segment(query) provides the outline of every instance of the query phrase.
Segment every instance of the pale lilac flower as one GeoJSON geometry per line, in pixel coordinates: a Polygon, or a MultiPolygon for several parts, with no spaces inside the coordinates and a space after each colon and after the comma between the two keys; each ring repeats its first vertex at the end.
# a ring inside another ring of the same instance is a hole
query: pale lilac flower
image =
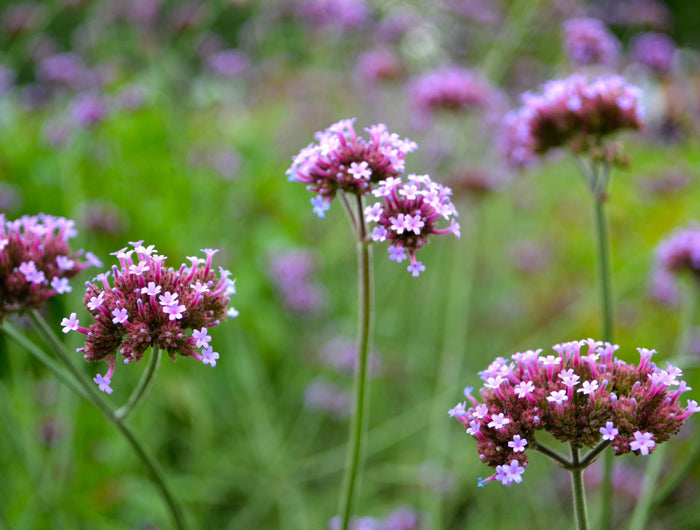
{"type": "Polygon", "coordinates": [[[564,48],[571,61],[577,65],[590,65],[594,64],[613,65],[619,53],[620,45],[618,40],[605,25],[601,20],[589,18],[568,19],[562,26],[562,31],[564,38],[564,48]]]}
{"type": "Polygon", "coordinates": [[[612,441],[619,435],[619,429],[615,428],[613,422],[607,421],[605,427],[600,427],[599,432],[603,435],[602,438],[604,440],[612,441]]]}
{"type": "Polygon", "coordinates": [[[402,247],[392,245],[388,247],[388,251],[390,255],[389,259],[394,261],[401,262],[407,258],[405,249],[402,247]]]}
{"type": "Polygon", "coordinates": [[[150,296],[154,296],[160,293],[161,291],[161,286],[156,284],[156,283],[152,281],[148,283],[146,287],[142,287],[140,291],[142,295],[143,294],[146,294],[150,296]]]}
{"type": "Polygon", "coordinates": [[[661,75],[665,75],[671,72],[673,65],[673,61],[676,51],[676,45],[670,37],[664,34],[651,32],[638,35],[631,41],[630,57],[632,61],[643,64],[656,73],[661,75]]]}
{"type": "Polygon", "coordinates": [[[213,351],[212,346],[206,346],[201,353],[202,357],[202,361],[204,364],[208,364],[215,368],[217,359],[221,356],[217,352],[213,351]]]}
{"type": "Polygon", "coordinates": [[[585,395],[591,395],[597,390],[599,386],[597,380],[591,381],[585,381],[582,383],[582,387],[576,391],[585,395]]]}
{"type": "Polygon", "coordinates": [[[512,449],[514,453],[521,452],[525,452],[525,447],[528,443],[528,441],[520,436],[521,435],[514,435],[512,440],[508,442],[508,446],[512,449]]]}
{"type": "Polygon", "coordinates": [[[562,405],[563,401],[568,401],[569,399],[567,395],[566,390],[561,390],[557,391],[552,391],[546,400],[552,403],[556,403],[556,405],[562,405]]]}
{"type": "Polygon", "coordinates": [[[79,321],[76,317],[76,312],[71,313],[69,318],[63,318],[61,322],[61,326],[64,326],[62,330],[64,334],[70,331],[77,331],[79,326],[79,321]]]}
{"type": "Polygon", "coordinates": [[[55,290],[57,294],[61,294],[71,292],[73,288],[69,284],[68,278],[53,277],[50,283],[51,287],[55,290]]]}
{"type": "Polygon", "coordinates": [[[92,380],[98,385],[100,391],[104,392],[108,394],[112,394],[113,390],[110,385],[111,385],[111,378],[107,376],[102,376],[101,374],[97,374],[92,380]]]}
{"type": "Polygon", "coordinates": [[[654,448],[656,444],[653,439],[654,437],[652,433],[647,432],[635,431],[634,436],[635,440],[630,443],[630,447],[632,451],[639,451],[643,455],[648,455],[654,448]]]}
{"type": "Polygon", "coordinates": [[[192,333],[192,337],[196,340],[195,345],[198,348],[203,348],[208,347],[208,343],[211,342],[212,338],[208,333],[207,327],[200,330],[195,329],[192,333]]]}
{"type": "Polygon", "coordinates": [[[505,417],[504,413],[499,413],[492,416],[492,420],[486,425],[489,427],[498,430],[503,428],[503,427],[511,422],[510,418],[505,417]]]}
{"type": "Polygon", "coordinates": [[[119,309],[120,308],[115,308],[111,313],[114,318],[111,319],[114,324],[124,324],[128,319],[128,314],[127,310],[123,308],[119,309]]]}

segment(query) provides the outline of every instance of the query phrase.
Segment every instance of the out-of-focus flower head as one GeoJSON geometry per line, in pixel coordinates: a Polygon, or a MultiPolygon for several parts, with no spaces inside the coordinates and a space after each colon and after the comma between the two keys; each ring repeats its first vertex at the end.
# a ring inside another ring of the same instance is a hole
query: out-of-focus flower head
{"type": "Polygon", "coordinates": [[[357,29],[363,25],[367,20],[369,16],[369,8],[363,0],[298,0],[295,7],[297,16],[309,24],[316,27],[329,27],[347,30],[357,29]]]}
{"type": "MultiPolygon", "coordinates": [[[[356,341],[342,338],[335,338],[324,345],[320,353],[320,359],[323,365],[331,368],[342,375],[349,376],[354,376],[357,366],[357,345],[356,341]]],[[[368,356],[368,375],[372,378],[380,375],[382,368],[382,357],[377,351],[371,350],[368,356]]]]}
{"type": "Polygon", "coordinates": [[[421,261],[416,261],[415,253],[427,243],[430,235],[451,233],[460,238],[460,227],[454,218],[459,215],[450,198],[452,192],[450,188],[432,181],[428,175],[408,175],[406,183],[399,178],[391,177],[380,182],[378,187],[372,192],[374,196],[383,199],[383,203],[378,202],[365,208],[365,221],[377,224],[370,235],[373,241],[389,241],[389,259],[398,262],[408,259],[410,263],[407,269],[416,278],[425,268],[421,261]],[[450,227],[438,228],[437,223],[441,218],[450,222],[450,227]]]}
{"type": "Polygon", "coordinates": [[[0,24],[3,31],[13,38],[19,35],[32,32],[37,29],[42,22],[46,14],[46,7],[38,2],[18,2],[7,6],[3,11],[0,24]]]}
{"type": "Polygon", "coordinates": [[[474,397],[472,388],[465,389],[466,401],[458,404],[447,413],[460,421],[468,433],[475,438],[480,459],[497,470],[494,475],[480,481],[480,486],[495,479],[507,486],[520,482],[528,461],[527,450],[531,448],[535,433],[543,429],[560,441],[579,447],[594,447],[601,443],[609,443],[617,456],[631,452],[642,455],[649,455],[656,446],[676,434],[689,416],[700,409],[696,401],[688,399],[686,407],[682,406],[680,396],[691,389],[680,379],[683,371],[669,363],[663,370],[650,360],[655,351],[639,347],[640,361],[636,366],[615,357],[618,346],[589,339],[558,344],[552,348],[557,355],[542,355],[541,349],[515,353],[510,359],[498,358],[479,374],[484,383],[480,391],[482,404],[474,397]]]}
{"type": "Polygon", "coordinates": [[[630,45],[630,60],[644,65],[659,75],[666,75],[672,72],[673,65],[673,61],[676,51],[676,46],[673,40],[667,35],[659,33],[650,32],[637,35],[632,41],[630,45]]]}
{"type": "Polygon", "coordinates": [[[350,394],[345,389],[327,381],[321,377],[317,377],[310,382],[305,391],[304,396],[304,405],[308,410],[319,411],[325,411],[332,417],[336,419],[344,419],[350,414],[351,406],[350,394]]]}
{"type": "Polygon", "coordinates": [[[700,224],[693,222],[686,228],[679,228],[661,241],[657,247],[655,255],[655,263],[652,269],[650,291],[653,297],[666,305],[673,306],[677,300],[679,290],[676,278],[679,273],[689,273],[700,283],[700,224]]]}
{"type": "Polygon", "coordinates": [[[409,93],[414,113],[414,117],[418,124],[429,123],[435,113],[439,111],[459,112],[486,109],[496,101],[497,95],[493,88],[482,78],[470,70],[463,67],[453,66],[451,67],[444,67],[419,77],[409,85],[409,93]]]}
{"type": "Polygon", "coordinates": [[[81,327],[75,312],[61,322],[64,332],[77,331],[87,336],[85,346],[79,350],[87,361],[105,361],[110,364],[106,376],[98,375],[95,379],[101,390],[111,394],[111,381],[117,356],[122,355],[125,363],[138,362],[149,347],[157,347],[167,352],[174,360],[176,355],[194,358],[215,367],[219,354],[212,349],[208,329],[219,324],[223,319],[237,317],[236,310],[228,307],[230,296],[235,294],[235,281],[229,279],[230,272],[220,267],[217,275],[212,268],[212,257],[218,251],[214,249],[202,249],[206,259],[193,256],[188,258],[190,264],[183,264],[177,269],[165,267],[166,256],[158,255],[152,245],[145,247],[141,241],[131,243],[133,249],[124,248],[114,253],[121,264],[88,282],[84,301],[95,321],[87,328],[81,327]]]}
{"type": "Polygon", "coordinates": [[[314,280],[316,265],[312,254],[308,251],[301,249],[287,249],[272,253],[269,258],[268,270],[271,278],[280,294],[285,306],[291,311],[299,313],[314,313],[322,309],[325,303],[326,294],[322,287],[314,280]]]}
{"type": "Polygon", "coordinates": [[[365,52],[359,56],[355,69],[355,76],[361,84],[375,85],[384,81],[390,81],[398,79],[404,73],[404,68],[398,56],[393,52],[385,48],[376,48],[365,52]]]}
{"type": "Polygon", "coordinates": [[[597,15],[611,25],[629,27],[644,27],[663,30],[667,30],[671,28],[673,20],[673,14],[665,3],[657,0],[607,0],[596,4],[593,8],[597,15]]]}
{"type": "MultiPolygon", "coordinates": [[[[641,103],[641,89],[629,84],[621,76],[604,76],[588,81],[583,76],[576,74],[565,79],[549,81],[543,87],[540,93],[525,93],[522,97],[523,105],[520,109],[510,112],[503,120],[504,131],[500,137],[501,147],[509,163],[516,167],[526,166],[538,155],[543,155],[554,148],[565,147],[579,153],[590,151],[605,138],[624,129],[637,130],[643,126],[643,109],[641,103]]],[[[618,163],[613,152],[611,162],[618,163]]]]}
{"type": "Polygon", "coordinates": [[[82,204],[81,208],[81,224],[90,232],[104,236],[119,236],[124,232],[128,224],[128,217],[115,205],[111,203],[102,201],[93,201],[82,204]]]}
{"type": "Polygon", "coordinates": [[[87,74],[87,70],[82,60],[76,54],[68,52],[51,55],[42,59],[37,66],[37,77],[41,80],[46,83],[69,86],[75,88],[81,84],[87,74]]]}
{"type": "Polygon", "coordinates": [[[571,62],[576,65],[613,65],[618,57],[620,46],[618,39],[614,36],[602,21],[592,18],[578,18],[568,20],[562,24],[562,30],[564,41],[564,48],[571,62]]]}
{"type": "Polygon", "coordinates": [[[6,221],[4,214],[0,214],[0,322],[9,314],[41,307],[50,297],[73,290],[68,281],[90,265],[96,265],[100,262],[91,252],[86,255],[87,261],[82,261],[82,251],[74,252],[67,241],[77,234],[72,220],[43,214],[36,216],[25,216],[13,221],[6,221]]]}
{"type": "Polygon", "coordinates": [[[491,25],[498,24],[502,19],[502,5],[498,2],[494,0],[444,0],[445,9],[465,19],[481,25],[491,25]]]}
{"type": "Polygon", "coordinates": [[[287,170],[288,180],[306,184],[308,190],[318,195],[311,201],[317,215],[323,218],[338,190],[355,195],[367,195],[370,191],[372,184],[388,178],[394,178],[405,170],[404,156],[418,148],[417,144],[407,139],[401,139],[396,133],[390,133],[385,124],[378,124],[365,129],[370,139],[365,139],[355,134],[354,118],[339,121],[325,130],[316,133],[317,143],[311,143],[294,157],[291,167],[287,170]]]}
{"type": "Polygon", "coordinates": [[[207,68],[214,74],[221,77],[229,77],[234,78],[242,75],[250,69],[250,62],[245,53],[240,50],[232,49],[226,49],[208,55],[205,60],[207,68]]]}
{"type": "Polygon", "coordinates": [[[82,93],[77,96],[72,104],[71,115],[74,124],[81,128],[90,128],[102,122],[107,115],[108,109],[104,98],[92,93],[82,93]]]}

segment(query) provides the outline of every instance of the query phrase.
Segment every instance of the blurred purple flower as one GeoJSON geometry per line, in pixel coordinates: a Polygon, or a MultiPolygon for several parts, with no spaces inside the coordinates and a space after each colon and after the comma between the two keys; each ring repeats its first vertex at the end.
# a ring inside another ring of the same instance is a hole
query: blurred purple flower
{"type": "MultiPolygon", "coordinates": [[[[325,344],[320,353],[320,360],[326,366],[345,376],[354,376],[357,364],[357,345],[355,341],[342,338],[335,338],[325,344]]],[[[382,357],[377,351],[370,351],[368,358],[368,373],[370,377],[376,377],[380,375],[382,368],[382,357]]]]}
{"type": "Polygon", "coordinates": [[[233,49],[229,49],[213,53],[206,58],[206,67],[214,74],[223,77],[238,77],[247,72],[250,67],[250,63],[245,53],[239,50],[233,49]]]}
{"type": "Polygon", "coordinates": [[[659,33],[654,33],[650,32],[637,35],[631,42],[630,56],[631,60],[644,65],[659,75],[665,75],[671,72],[673,65],[673,60],[676,50],[676,46],[672,39],[666,35],[659,33]]]}
{"type": "Polygon", "coordinates": [[[401,76],[404,70],[402,63],[396,54],[384,48],[375,48],[361,54],[358,58],[355,70],[355,76],[359,82],[374,85],[384,81],[394,80],[401,76]]]}
{"type": "Polygon", "coordinates": [[[494,0],[445,0],[444,3],[447,10],[465,19],[481,25],[491,25],[498,24],[502,18],[502,12],[501,14],[502,5],[498,2],[494,0]]]}
{"type": "Polygon", "coordinates": [[[118,236],[124,233],[127,225],[127,219],[124,213],[118,209],[115,205],[108,202],[98,201],[92,201],[81,204],[81,224],[88,232],[105,236],[118,236]]]}
{"type": "Polygon", "coordinates": [[[45,141],[54,149],[60,149],[67,146],[74,132],[74,128],[69,124],[55,121],[45,123],[42,129],[42,135],[45,141]]]}
{"type": "Polygon", "coordinates": [[[655,0],[608,0],[596,4],[593,7],[598,16],[610,24],[618,26],[641,26],[658,29],[667,30],[671,28],[673,16],[671,10],[662,2],[655,0]]]}
{"type": "Polygon", "coordinates": [[[564,48],[571,61],[576,65],[591,65],[595,64],[610,65],[614,64],[619,54],[620,44],[618,40],[605,25],[602,21],[592,18],[577,18],[568,20],[562,24],[562,30],[564,41],[564,48]]]}
{"type": "Polygon", "coordinates": [[[174,5],[170,13],[169,20],[171,27],[178,33],[182,33],[198,29],[203,26],[210,14],[210,6],[204,2],[192,1],[186,1],[174,5]]]}
{"type": "Polygon", "coordinates": [[[374,38],[378,43],[385,44],[395,44],[399,42],[409,30],[417,25],[419,21],[419,17],[414,13],[401,8],[395,8],[390,11],[379,21],[374,34],[374,38]]]}
{"type": "Polygon", "coordinates": [[[107,105],[102,97],[88,93],[82,93],[76,97],[72,105],[71,116],[74,123],[80,127],[85,128],[91,127],[98,124],[104,120],[107,114],[107,105]]]}
{"type": "Polygon", "coordinates": [[[312,254],[304,249],[287,249],[272,253],[269,258],[268,270],[270,276],[282,298],[285,305],[291,311],[302,313],[315,313],[322,309],[325,303],[326,293],[313,279],[316,266],[312,254]]]}
{"type": "Polygon", "coordinates": [[[296,6],[296,14],[303,20],[312,25],[320,27],[332,27],[340,29],[356,29],[365,23],[369,16],[369,9],[366,3],[362,0],[299,0],[296,6]]]}
{"type": "Polygon", "coordinates": [[[40,61],[37,67],[37,77],[46,83],[50,83],[75,87],[79,86],[83,81],[87,71],[83,62],[76,54],[70,52],[52,55],[45,58],[40,61]]]}
{"type": "Polygon", "coordinates": [[[429,123],[436,112],[442,110],[455,112],[476,110],[488,108],[495,100],[496,95],[494,90],[483,78],[463,67],[455,66],[451,67],[444,67],[421,76],[411,82],[408,89],[411,102],[418,125],[429,123]]]}
{"type": "Polygon", "coordinates": [[[125,15],[128,21],[136,24],[151,25],[158,21],[162,4],[162,0],[129,0],[127,4],[125,15]]]}
{"type": "Polygon", "coordinates": [[[390,513],[382,523],[381,530],[420,530],[421,526],[421,519],[418,512],[413,507],[407,506],[402,506],[390,513]]]}
{"type": "Polygon", "coordinates": [[[537,241],[520,240],[511,245],[508,252],[510,261],[517,270],[522,272],[529,273],[540,271],[546,267],[551,262],[551,252],[547,245],[537,241]]]}
{"type": "Polygon", "coordinates": [[[142,107],[146,100],[146,91],[144,87],[137,85],[128,85],[123,87],[117,98],[119,107],[122,109],[131,111],[136,110],[142,107]]]}
{"type": "Polygon", "coordinates": [[[11,89],[14,84],[15,79],[16,75],[14,71],[4,66],[0,65],[0,97],[6,93],[11,89]]]}
{"type": "Polygon", "coordinates": [[[667,271],[660,269],[655,269],[651,272],[647,286],[647,291],[652,298],[661,304],[669,308],[673,308],[678,306],[680,299],[680,293],[675,279],[673,275],[667,271]]]}
{"type": "Polygon", "coordinates": [[[209,155],[210,163],[212,167],[221,178],[225,180],[232,180],[237,176],[241,166],[241,157],[237,152],[231,149],[220,149],[212,151],[209,155]]]}
{"type": "Polygon", "coordinates": [[[325,411],[335,419],[343,419],[350,415],[350,395],[346,390],[329,382],[323,378],[317,377],[310,382],[305,391],[304,396],[304,405],[306,409],[314,411],[325,411]]]}

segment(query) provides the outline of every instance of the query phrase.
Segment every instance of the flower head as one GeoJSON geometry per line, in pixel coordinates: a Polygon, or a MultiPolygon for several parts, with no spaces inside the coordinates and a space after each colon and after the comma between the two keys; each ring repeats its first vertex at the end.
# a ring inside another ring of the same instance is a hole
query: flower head
{"type": "Polygon", "coordinates": [[[76,234],[73,221],[64,218],[41,214],[37,216],[25,216],[13,221],[6,221],[4,215],[0,213],[0,297],[2,301],[0,308],[0,322],[9,314],[33,308],[38,308],[54,295],[71,291],[68,281],[90,265],[81,258],[82,251],[74,252],[67,241],[76,234]]]}
{"type": "Polygon", "coordinates": [[[416,119],[420,122],[429,122],[433,114],[440,110],[455,112],[461,112],[487,108],[493,104],[496,98],[496,92],[485,80],[468,69],[461,67],[446,67],[426,74],[414,80],[409,87],[410,97],[416,115],[416,119]]]}
{"type": "Polygon", "coordinates": [[[564,40],[564,48],[571,61],[576,65],[590,65],[594,64],[613,65],[619,53],[620,43],[601,20],[589,18],[568,19],[562,26],[562,32],[564,40]]]}
{"type": "Polygon", "coordinates": [[[75,330],[86,335],[85,346],[79,350],[88,361],[106,360],[110,367],[108,374],[95,382],[103,389],[104,379],[110,385],[117,354],[121,355],[127,363],[138,362],[149,347],[157,347],[168,352],[171,357],[178,355],[194,358],[215,367],[219,354],[211,349],[208,329],[226,319],[232,282],[225,274],[218,275],[212,270],[211,262],[214,251],[204,250],[207,259],[194,260],[190,266],[183,264],[177,269],[165,267],[165,256],[155,255],[152,247],[144,248],[140,242],[133,242],[134,250],[123,249],[115,253],[121,267],[113,266],[111,273],[100,274],[87,285],[84,301],[95,321],[87,328],[80,327],[74,313],[62,322],[64,332],[75,330]],[[195,285],[208,285],[209,290],[193,289],[195,285]],[[133,274],[134,267],[138,267],[140,274],[133,274]]]}
{"type": "Polygon", "coordinates": [[[561,442],[574,444],[579,447],[594,447],[602,442],[610,443],[617,456],[633,451],[643,455],[649,454],[657,444],[664,442],[679,431],[685,419],[700,409],[695,400],[687,400],[686,408],[681,405],[679,396],[689,388],[679,379],[681,372],[670,363],[664,371],[649,360],[654,351],[639,347],[640,361],[636,366],[613,357],[618,346],[589,339],[559,344],[552,347],[558,356],[543,356],[540,350],[514,354],[512,363],[500,357],[480,374],[484,382],[480,394],[484,403],[479,403],[469,394],[472,405],[469,409],[464,401],[448,413],[458,420],[474,439],[481,459],[497,471],[494,475],[482,480],[482,484],[495,480],[507,485],[519,482],[528,460],[529,440],[535,438],[536,431],[545,430],[561,442]]]}
{"type": "Polygon", "coordinates": [[[540,94],[527,93],[523,95],[523,107],[508,114],[504,120],[501,146],[510,164],[519,167],[527,165],[538,155],[542,155],[555,148],[566,147],[577,152],[589,151],[604,138],[616,132],[627,129],[636,130],[643,126],[643,111],[640,100],[642,90],[629,84],[620,76],[604,76],[588,81],[582,75],[574,74],[568,78],[550,81],[544,85],[540,94]]]}
{"type": "Polygon", "coordinates": [[[432,181],[428,175],[409,175],[405,183],[399,178],[386,179],[372,193],[383,200],[383,204],[378,202],[366,209],[367,217],[378,224],[383,238],[391,243],[389,247],[390,259],[400,262],[408,255],[410,262],[408,270],[416,277],[425,267],[415,257],[415,253],[427,243],[430,235],[452,233],[459,236],[459,225],[453,222],[448,228],[438,228],[437,224],[441,219],[448,220],[459,215],[450,198],[452,191],[448,188],[432,181]]]}
{"type": "Polygon", "coordinates": [[[676,53],[676,46],[672,39],[664,34],[651,32],[638,35],[632,40],[631,45],[630,56],[633,61],[644,65],[659,75],[669,74],[672,70],[674,57],[676,53]]]}
{"type": "Polygon", "coordinates": [[[407,139],[402,139],[396,134],[390,133],[384,124],[378,124],[367,128],[368,138],[359,137],[354,128],[354,119],[345,119],[334,124],[325,130],[316,133],[317,143],[312,143],[298,153],[293,159],[292,165],[287,171],[289,180],[307,184],[307,189],[318,195],[312,202],[315,213],[322,217],[338,191],[359,195],[369,194],[372,184],[391,177],[396,177],[404,171],[404,157],[418,147],[415,143],[407,139]]]}

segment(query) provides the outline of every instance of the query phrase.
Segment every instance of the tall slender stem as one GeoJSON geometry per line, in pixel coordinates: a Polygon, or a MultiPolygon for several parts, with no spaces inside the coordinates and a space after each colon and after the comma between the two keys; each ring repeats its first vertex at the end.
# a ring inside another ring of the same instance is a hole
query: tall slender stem
{"type": "Polygon", "coordinates": [[[367,362],[372,314],[372,284],[371,249],[366,239],[366,226],[363,219],[363,204],[361,196],[356,197],[358,237],[357,245],[358,261],[359,328],[357,350],[357,368],[355,372],[354,389],[354,408],[350,431],[346,465],[340,501],[340,512],[342,519],[342,530],[348,529],[353,502],[356,490],[357,476],[360,465],[363,441],[363,432],[366,419],[367,395],[367,362]]]}
{"type": "MultiPolygon", "coordinates": [[[[69,353],[63,343],[58,339],[44,319],[37,311],[33,310],[29,314],[32,324],[59,359],[65,365],[84,392],[78,392],[103,413],[106,418],[110,421],[125,438],[141,462],[150,478],[163,498],[173,520],[175,527],[179,530],[184,530],[186,526],[184,515],[178,503],[166,484],[163,474],[155,460],[139,441],[131,430],[121,419],[116,417],[112,409],[103,399],[93,385],[87,382],[84,376],[70,358],[69,353]]],[[[66,385],[74,391],[73,385],[66,385]]]]}
{"type": "MultiPolygon", "coordinates": [[[[592,171],[596,174],[591,175],[591,190],[594,201],[594,211],[598,272],[598,279],[600,292],[602,336],[603,341],[613,342],[614,326],[612,280],[610,257],[610,243],[605,209],[606,189],[608,178],[608,168],[606,163],[596,165],[597,169],[592,171]]],[[[612,520],[612,478],[613,456],[612,452],[606,452],[603,459],[604,470],[601,491],[602,500],[600,530],[607,530],[611,528],[612,520]]]]}
{"type": "Polygon", "coordinates": [[[571,453],[573,465],[571,470],[572,478],[573,501],[576,520],[576,526],[577,530],[588,530],[588,520],[585,493],[585,489],[583,481],[583,469],[580,465],[579,458],[579,449],[571,443],[571,453]]]}
{"type": "Polygon", "coordinates": [[[162,352],[158,346],[153,346],[148,364],[136,388],[127,401],[126,404],[114,412],[114,415],[117,419],[124,420],[131,414],[144,398],[153,382],[155,374],[160,362],[162,352]]]}

